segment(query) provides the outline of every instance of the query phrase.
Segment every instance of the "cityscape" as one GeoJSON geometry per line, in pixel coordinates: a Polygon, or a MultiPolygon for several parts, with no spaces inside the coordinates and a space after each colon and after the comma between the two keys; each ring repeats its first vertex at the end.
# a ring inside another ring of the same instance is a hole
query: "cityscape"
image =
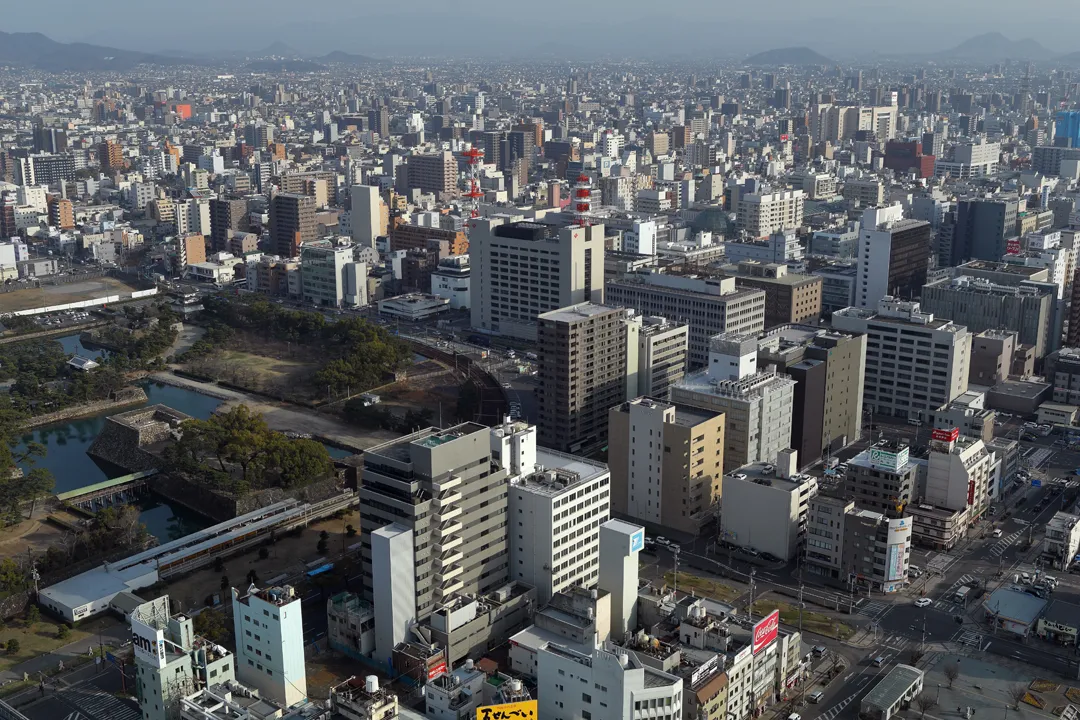
{"type": "MultiPolygon", "coordinates": [[[[1024,40],[1028,20],[981,34],[942,8],[945,25],[909,42],[842,37],[863,22],[778,19],[771,42],[758,26],[712,51],[696,39],[719,31],[717,11],[675,13],[682,42],[650,23],[632,2],[605,30],[594,7],[568,33],[514,12],[468,26],[468,9],[408,36],[401,9],[385,8],[349,41],[352,10],[333,4],[269,35],[265,18],[242,31],[231,7],[189,45],[146,32],[149,17],[116,18],[114,33],[73,7],[40,32],[0,32],[0,553],[0,720],[451,720],[509,718],[561,720],[1080,720],[1080,59],[1054,27],[1024,40]]],[[[22,3],[5,30],[25,29],[22,3]]]]}

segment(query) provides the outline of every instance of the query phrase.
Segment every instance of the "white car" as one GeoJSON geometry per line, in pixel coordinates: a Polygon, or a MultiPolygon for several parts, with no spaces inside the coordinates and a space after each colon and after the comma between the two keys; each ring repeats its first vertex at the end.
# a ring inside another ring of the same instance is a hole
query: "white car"
{"type": "Polygon", "coordinates": [[[921,597],[915,601],[914,605],[919,608],[924,608],[930,606],[932,603],[931,599],[926,597],[921,597]]]}

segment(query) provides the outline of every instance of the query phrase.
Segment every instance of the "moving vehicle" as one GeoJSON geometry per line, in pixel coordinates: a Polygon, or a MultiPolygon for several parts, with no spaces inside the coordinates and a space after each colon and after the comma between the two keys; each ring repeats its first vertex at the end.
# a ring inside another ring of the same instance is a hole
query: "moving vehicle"
{"type": "Polygon", "coordinates": [[[1003,533],[1002,529],[998,528],[993,531],[992,536],[992,537],[997,538],[998,538],[1002,537],[1003,533]]]}
{"type": "Polygon", "coordinates": [[[918,426],[916,427],[922,426],[923,422],[919,419],[915,418],[908,418],[907,422],[909,425],[918,426]]]}
{"type": "Polygon", "coordinates": [[[971,590],[970,586],[962,586],[956,590],[953,597],[953,601],[957,603],[965,603],[971,590]]]}
{"type": "Polygon", "coordinates": [[[932,603],[931,599],[926,597],[921,597],[914,602],[915,606],[919,608],[924,608],[928,606],[932,603]]]}
{"type": "Polygon", "coordinates": [[[812,653],[814,657],[823,657],[827,652],[827,648],[822,645],[817,645],[812,648],[812,653]]]}
{"type": "Polygon", "coordinates": [[[883,656],[878,656],[873,659],[872,664],[875,667],[882,667],[885,663],[887,659],[883,656]]]}
{"type": "Polygon", "coordinates": [[[815,704],[820,703],[824,696],[824,692],[820,690],[811,693],[808,697],[808,701],[815,704]]]}

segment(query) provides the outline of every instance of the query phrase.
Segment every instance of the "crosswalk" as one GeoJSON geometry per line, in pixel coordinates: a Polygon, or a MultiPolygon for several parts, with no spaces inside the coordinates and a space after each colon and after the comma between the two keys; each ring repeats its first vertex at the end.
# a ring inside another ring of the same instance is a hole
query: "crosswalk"
{"type": "Polygon", "coordinates": [[[71,688],[58,691],[58,696],[76,711],[68,716],[67,720],[140,720],[141,715],[136,704],[132,701],[119,698],[107,692],[96,689],[71,688]]]}
{"type": "Polygon", "coordinates": [[[861,694],[864,688],[860,687],[858,690],[840,701],[835,705],[819,714],[817,717],[820,720],[832,720],[836,717],[861,694]]]}
{"type": "Polygon", "coordinates": [[[953,612],[963,610],[963,604],[956,603],[953,599],[960,587],[965,586],[973,586],[978,580],[977,576],[968,574],[964,574],[958,579],[946,590],[933,601],[932,607],[939,610],[953,612]]]}
{"type": "Polygon", "coordinates": [[[893,608],[893,604],[874,600],[876,601],[865,601],[859,604],[856,609],[856,613],[872,618],[876,620],[881,618],[893,608]]]}
{"type": "Polygon", "coordinates": [[[984,644],[985,634],[969,630],[960,630],[953,637],[953,641],[959,644],[977,648],[981,648],[984,644]]]}
{"type": "MultiPolygon", "coordinates": [[[[853,672],[843,679],[846,681],[851,680],[851,684],[855,687],[854,691],[817,715],[816,720],[833,720],[865,693],[874,680],[885,670],[883,668],[875,672],[862,672],[857,675],[853,672]]],[[[880,656],[884,657],[887,665],[892,661],[900,662],[899,655],[915,641],[901,635],[891,635],[885,637],[879,648],[870,651],[870,658],[880,656]]]]}
{"type": "Polygon", "coordinates": [[[997,540],[991,548],[990,550],[990,554],[996,557],[1000,557],[1003,553],[1007,551],[1022,533],[1022,531],[1016,531],[997,540]]]}
{"type": "Polygon", "coordinates": [[[931,571],[943,575],[948,568],[952,566],[957,561],[957,557],[948,553],[937,553],[927,560],[927,571],[931,571]]]}

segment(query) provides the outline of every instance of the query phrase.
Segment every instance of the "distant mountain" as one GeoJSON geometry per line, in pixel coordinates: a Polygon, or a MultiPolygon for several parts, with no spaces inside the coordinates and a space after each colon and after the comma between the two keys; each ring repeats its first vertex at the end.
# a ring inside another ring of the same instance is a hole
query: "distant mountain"
{"type": "Polygon", "coordinates": [[[1076,51],[1071,53],[1057,57],[1056,60],[1061,62],[1073,64],[1080,64],[1080,51],[1076,51]]]}
{"type": "Polygon", "coordinates": [[[40,33],[0,33],[0,64],[28,66],[51,71],[82,70],[127,70],[141,64],[175,65],[192,64],[193,60],[173,56],[120,49],[83,43],[61,43],[53,40],[40,33]]]}
{"type": "Polygon", "coordinates": [[[827,65],[834,64],[834,61],[806,47],[790,47],[768,50],[751,56],[744,61],[747,65],[827,65]]]}
{"type": "Polygon", "coordinates": [[[987,61],[1016,60],[1048,60],[1055,54],[1030,38],[1013,41],[996,31],[971,38],[940,54],[943,58],[987,61]]]}
{"type": "Polygon", "coordinates": [[[297,59],[293,60],[284,60],[262,59],[246,63],[245,68],[255,72],[320,72],[328,69],[325,65],[315,62],[297,59]]]}
{"type": "Polygon", "coordinates": [[[338,63],[352,65],[368,65],[377,62],[375,59],[367,56],[349,53],[342,51],[333,51],[324,56],[315,59],[321,62],[326,63],[338,63]]]}
{"type": "Polygon", "coordinates": [[[281,41],[275,41],[275,42],[253,54],[261,56],[301,57],[301,53],[285,43],[281,41]]]}

